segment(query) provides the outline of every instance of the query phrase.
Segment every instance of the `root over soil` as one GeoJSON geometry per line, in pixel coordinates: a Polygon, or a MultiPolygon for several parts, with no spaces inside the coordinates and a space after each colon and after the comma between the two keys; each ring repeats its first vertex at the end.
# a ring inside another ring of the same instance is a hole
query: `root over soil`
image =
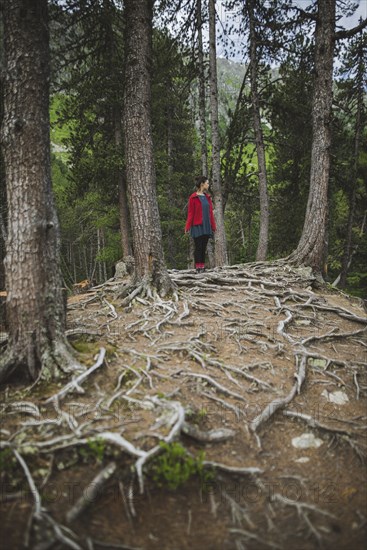
{"type": "Polygon", "coordinates": [[[312,273],[308,269],[266,262],[213,269],[199,275],[190,270],[169,272],[178,290],[165,300],[154,293],[133,289],[129,280],[115,279],[68,300],[68,337],[86,371],[52,385],[41,380],[30,388],[2,387],[1,402],[2,537],[8,548],[57,548],[224,549],[303,548],[363,549],[367,529],[366,490],[367,318],[359,302],[329,288],[314,290],[312,273]],[[180,443],[182,470],[163,472],[178,477],[191,464],[199,465],[190,478],[173,490],[153,477],[154,464],[175,443],[180,443]]]}

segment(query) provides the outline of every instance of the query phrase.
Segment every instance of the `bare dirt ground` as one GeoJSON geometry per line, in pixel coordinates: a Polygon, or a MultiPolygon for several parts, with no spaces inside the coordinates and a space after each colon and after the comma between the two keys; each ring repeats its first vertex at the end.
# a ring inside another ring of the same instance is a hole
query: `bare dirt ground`
{"type": "Polygon", "coordinates": [[[258,263],[213,270],[197,275],[192,271],[171,271],[178,288],[176,295],[164,300],[155,295],[127,297],[128,280],[112,281],[68,300],[69,339],[84,366],[93,367],[86,377],[68,385],[70,377],[57,383],[40,382],[31,388],[9,386],[1,389],[1,548],[118,548],[183,550],[262,549],[364,548],[367,533],[366,436],[367,414],[367,316],[360,302],[325,287],[316,288],[310,271],[277,264],[258,263]],[[195,474],[175,489],[169,487],[181,478],[191,456],[198,466],[195,474]],[[170,460],[161,441],[171,450],[178,441],[189,454],[170,460]],[[182,470],[175,471],[174,463],[179,462],[182,470]],[[165,455],[168,462],[156,462],[165,455]]]}

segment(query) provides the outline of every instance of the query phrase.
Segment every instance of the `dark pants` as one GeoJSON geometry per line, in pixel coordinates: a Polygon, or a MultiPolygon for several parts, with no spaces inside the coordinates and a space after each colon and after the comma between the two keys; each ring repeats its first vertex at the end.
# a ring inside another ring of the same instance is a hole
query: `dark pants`
{"type": "Polygon", "coordinates": [[[202,235],[194,238],[194,242],[195,246],[194,254],[195,264],[204,264],[205,262],[205,255],[208,242],[209,238],[209,235],[202,235]]]}

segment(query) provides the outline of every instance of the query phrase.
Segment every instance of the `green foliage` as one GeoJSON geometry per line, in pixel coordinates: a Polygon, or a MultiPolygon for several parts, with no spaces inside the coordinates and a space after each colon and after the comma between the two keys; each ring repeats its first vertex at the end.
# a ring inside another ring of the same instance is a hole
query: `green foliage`
{"type": "MultiPolygon", "coordinates": [[[[53,184],[60,221],[62,242],[62,266],[65,282],[70,287],[75,282],[86,278],[101,282],[113,274],[114,265],[122,255],[119,222],[119,179],[124,167],[121,120],[123,99],[124,39],[123,10],[113,1],[82,3],[70,10],[68,3],[57,6],[52,3],[51,34],[54,71],[50,111],[51,127],[53,184]]],[[[285,256],[296,247],[302,230],[309,189],[312,132],[313,42],[308,21],[297,29],[285,24],[286,13],[280,3],[274,2],[270,10],[257,4],[257,28],[262,37],[258,47],[260,107],[265,140],[270,212],[269,258],[285,256]],[[270,68],[270,58],[276,54],[277,68],[270,68]],[[290,44],[288,50],[279,48],[284,43],[290,44]]],[[[200,171],[200,141],[197,126],[197,65],[186,40],[175,38],[163,26],[153,34],[152,95],[152,118],[157,190],[165,259],[169,268],[186,268],[189,252],[189,239],[183,235],[188,195],[193,191],[194,178],[200,171]]],[[[334,100],[328,222],[329,270],[330,281],[340,273],[346,240],[352,188],[356,185],[356,204],[352,234],[353,259],[347,283],[347,291],[366,296],[365,282],[367,247],[362,229],[367,202],[367,151],[365,93],[361,123],[362,129],[357,167],[353,163],[358,91],[366,65],[366,33],[360,33],[343,46],[337,45],[340,68],[334,82],[334,100]]],[[[222,169],[226,205],[225,220],[230,263],[254,261],[258,242],[259,214],[258,170],[254,140],[248,78],[244,83],[239,101],[237,101],[247,66],[218,58],[219,105],[222,169]]],[[[208,126],[208,153],[211,158],[210,130],[208,126]]]]}
{"type": "Polygon", "coordinates": [[[163,451],[152,463],[150,468],[150,472],[154,481],[160,486],[166,486],[173,491],[188,481],[192,476],[197,475],[203,480],[207,481],[212,478],[212,473],[205,471],[203,463],[204,457],[204,453],[201,451],[197,457],[190,456],[186,450],[177,442],[170,443],[160,442],[160,445],[163,451]]]}
{"type": "Polygon", "coordinates": [[[17,462],[12,451],[8,448],[3,448],[5,449],[0,450],[0,471],[2,474],[5,473],[9,475],[10,474],[16,469],[16,464],[17,462]]]}
{"type": "Polygon", "coordinates": [[[88,439],[86,446],[79,448],[79,453],[82,458],[87,462],[91,461],[91,460],[96,462],[100,464],[102,463],[106,452],[106,442],[98,437],[94,439],[88,439]]]}
{"type": "Polygon", "coordinates": [[[55,93],[50,99],[50,135],[52,148],[56,157],[66,164],[69,159],[69,155],[65,145],[71,134],[74,126],[72,121],[65,120],[62,124],[60,121],[65,101],[65,95],[61,93],[55,93]]]}
{"type": "Polygon", "coordinates": [[[205,420],[207,416],[208,412],[206,408],[202,406],[202,408],[195,410],[190,410],[190,409],[186,412],[186,416],[191,420],[189,421],[198,425],[202,424],[205,420]]]}
{"type": "Polygon", "coordinates": [[[309,77],[312,65],[310,57],[304,53],[295,67],[293,58],[286,59],[281,66],[279,73],[282,80],[274,86],[269,108],[274,141],[273,152],[269,169],[269,182],[271,211],[270,224],[270,237],[269,242],[271,254],[276,257],[285,256],[295,249],[302,231],[308,192],[311,151],[311,116],[312,82],[309,77]]]}
{"type": "Polygon", "coordinates": [[[0,450],[0,485],[2,483],[3,491],[7,493],[6,486],[8,489],[15,490],[22,484],[24,479],[24,475],[22,470],[15,456],[10,448],[5,448],[0,450]]]}
{"type": "Polygon", "coordinates": [[[346,290],[351,294],[363,298],[367,296],[367,272],[362,273],[358,272],[351,272],[347,277],[347,285],[346,290]]]}
{"type": "Polygon", "coordinates": [[[95,354],[99,349],[99,344],[91,342],[89,342],[84,339],[78,339],[80,340],[75,340],[71,342],[74,349],[80,353],[91,354],[95,354]]]}
{"type": "Polygon", "coordinates": [[[166,262],[169,268],[187,268],[188,243],[184,236],[184,228],[188,196],[193,192],[194,178],[199,170],[198,165],[197,134],[195,128],[191,102],[191,92],[189,84],[194,78],[192,62],[189,61],[189,55],[167,32],[154,31],[153,54],[152,111],[153,136],[155,151],[157,194],[161,221],[163,244],[166,262]]]}

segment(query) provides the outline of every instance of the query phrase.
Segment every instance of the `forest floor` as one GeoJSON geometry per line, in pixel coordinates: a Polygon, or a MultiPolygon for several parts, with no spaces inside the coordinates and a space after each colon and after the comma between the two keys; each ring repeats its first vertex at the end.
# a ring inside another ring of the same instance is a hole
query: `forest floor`
{"type": "Polygon", "coordinates": [[[68,338],[77,351],[78,361],[91,368],[86,377],[70,385],[70,378],[50,383],[42,380],[30,388],[9,386],[1,388],[1,511],[0,548],[59,548],[106,549],[121,548],[174,550],[309,549],[363,549],[367,533],[366,433],[367,417],[367,317],[360,301],[316,283],[309,270],[275,263],[256,263],[209,271],[198,275],[191,270],[170,272],[179,290],[168,299],[135,296],[130,303],[122,293],[129,280],[112,280],[81,295],[68,299],[68,338]]]}

